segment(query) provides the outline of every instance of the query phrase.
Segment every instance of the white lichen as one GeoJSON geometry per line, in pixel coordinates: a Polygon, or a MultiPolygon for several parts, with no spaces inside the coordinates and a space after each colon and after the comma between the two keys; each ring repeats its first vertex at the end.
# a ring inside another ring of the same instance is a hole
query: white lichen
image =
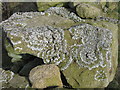
{"type": "Polygon", "coordinates": [[[107,74],[104,72],[106,71],[100,70],[98,71],[97,71],[94,77],[95,80],[99,81],[103,81],[107,78],[107,74]]]}
{"type": "Polygon", "coordinates": [[[72,36],[72,40],[73,39],[75,40],[80,39],[82,42],[81,46],[77,46],[77,48],[74,48],[78,50],[76,51],[75,49],[73,56],[77,56],[72,59],[76,59],[79,66],[86,67],[90,70],[93,70],[91,69],[96,68],[100,66],[104,68],[105,66],[106,68],[106,64],[105,62],[109,63],[111,62],[111,58],[107,58],[113,56],[110,54],[106,53],[106,57],[103,57],[104,52],[111,52],[112,35],[112,32],[110,30],[102,28],[94,27],[90,25],[86,24],[80,24],[82,25],[75,26],[70,28],[69,30],[72,36]]]}

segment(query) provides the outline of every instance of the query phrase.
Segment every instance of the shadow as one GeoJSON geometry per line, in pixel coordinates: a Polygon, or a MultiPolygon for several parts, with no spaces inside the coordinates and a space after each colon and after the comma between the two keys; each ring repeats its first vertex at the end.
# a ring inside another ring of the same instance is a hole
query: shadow
{"type": "Polygon", "coordinates": [[[5,50],[5,46],[4,43],[6,42],[4,42],[6,38],[6,34],[2,29],[2,68],[5,70],[9,70],[13,64],[11,61],[12,58],[8,56],[8,53],[6,49],[5,50]]]}
{"type": "Polygon", "coordinates": [[[22,56],[22,61],[16,62],[13,63],[13,65],[10,70],[17,74],[20,74],[18,75],[23,76],[28,77],[31,70],[35,67],[39,65],[43,65],[44,64],[43,59],[39,58],[29,54],[24,54],[20,55],[22,56]]]}
{"type": "Polygon", "coordinates": [[[59,86],[52,86],[48,87],[43,89],[44,90],[52,90],[58,87],[59,86]]]}
{"type": "Polygon", "coordinates": [[[38,10],[36,2],[2,2],[2,20],[5,20],[9,18],[13,13],[18,12],[29,12],[33,11],[34,12],[38,11],[38,10]]]}
{"type": "Polygon", "coordinates": [[[61,75],[61,79],[63,84],[63,88],[74,89],[72,87],[67,81],[63,73],[60,71],[61,75]]]}

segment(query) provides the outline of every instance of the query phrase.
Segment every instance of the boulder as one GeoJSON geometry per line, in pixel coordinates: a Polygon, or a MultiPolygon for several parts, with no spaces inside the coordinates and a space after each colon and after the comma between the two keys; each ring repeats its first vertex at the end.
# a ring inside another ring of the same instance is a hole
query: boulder
{"type": "Polygon", "coordinates": [[[34,68],[30,71],[29,78],[32,84],[32,87],[35,88],[40,88],[55,87],[62,87],[63,85],[60,77],[60,73],[59,69],[56,65],[52,64],[48,64],[50,65],[44,65],[38,66],[34,68]]]}
{"type": "Polygon", "coordinates": [[[76,10],[77,13],[80,17],[85,18],[95,18],[101,15],[101,10],[98,8],[89,4],[82,3],[82,4],[77,5],[76,10]]]}
{"type": "MultiPolygon", "coordinates": [[[[102,88],[107,87],[108,84],[113,80],[116,70],[117,66],[118,50],[118,38],[117,34],[118,32],[118,28],[117,24],[115,24],[108,22],[104,21],[84,20],[79,17],[74,13],[69,11],[62,7],[52,7],[50,8],[44,12],[34,12],[16,13],[11,16],[8,20],[4,21],[0,24],[3,28],[3,29],[7,34],[7,36],[10,40],[12,45],[11,46],[9,41],[8,43],[10,44],[6,44],[6,48],[11,54],[11,52],[18,55],[20,54],[24,54],[26,53],[42,58],[45,64],[56,64],[60,69],[66,78],[67,82],[74,88],[102,88]]],[[[20,57],[18,56],[15,58],[20,57]]],[[[13,56],[15,55],[10,55],[13,56]]]]}

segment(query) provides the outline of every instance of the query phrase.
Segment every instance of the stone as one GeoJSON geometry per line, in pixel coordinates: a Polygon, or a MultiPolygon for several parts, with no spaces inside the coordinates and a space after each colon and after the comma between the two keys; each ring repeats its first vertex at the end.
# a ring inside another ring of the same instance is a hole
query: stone
{"type": "Polygon", "coordinates": [[[1,77],[0,78],[0,84],[2,81],[2,88],[29,88],[30,87],[28,81],[24,78],[26,77],[22,77],[18,75],[13,73],[13,72],[8,70],[4,70],[0,68],[0,73],[1,71],[0,75],[1,74],[0,76],[3,76],[1,77]]]}
{"type": "Polygon", "coordinates": [[[84,4],[80,4],[76,7],[76,11],[79,16],[83,18],[95,18],[101,15],[101,10],[98,8],[89,4],[88,4],[82,3],[84,4]]]}
{"type": "Polygon", "coordinates": [[[61,7],[65,5],[67,3],[65,2],[37,2],[38,11],[41,11],[39,12],[44,11],[50,8],[51,7],[61,7]]]}
{"type": "Polygon", "coordinates": [[[29,78],[32,84],[32,88],[45,88],[54,86],[58,87],[62,87],[63,85],[60,77],[60,73],[59,69],[56,65],[52,64],[48,64],[50,65],[44,65],[38,66],[34,68],[30,71],[29,78]]]}
{"type": "MultiPolygon", "coordinates": [[[[96,60],[98,62],[94,61],[96,57],[94,56],[93,55],[94,59],[92,60],[90,60],[91,59],[93,58],[88,56],[88,55],[83,55],[83,58],[84,60],[86,58],[87,61],[88,57],[90,61],[92,62],[84,61],[83,59],[82,61],[82,57],[78,57],[80,56],[79,55],[83,54],[78,52],[79,50],[80,49],[76,47],[72,49],[74,53],[73,58],[78,58],[77,60],[78,65],[73,61],[66,70],[63,71],[63,74],[68,77],[67,78],[68,82],[70,82],[72,87],[76,88],[78,87],[82,88],[87,87],[88,89],[90,85],[91,88],[95,87],[93,88],[100,87],[98,88],[103,87],[108,87],[106,86],[110,83],[107,82],[111,82],[113,79],[116,72],[117,65],[118,61],[117,63],[117,57],[114,57],[114,55],[118,55],[117,52],[118,46],[116,46],[117,45],[117,37],[113,35],[112,38],[114,42],[115,39],[115,45],[112,44],[114,43],[112,42],[111,50],[113,50],[109,52],[112,52],[112,56],[110,55],[111,58],[111,64],[107,62],[106,61],[110,60],[110,57],[109,60],[106,59],[108,58],[103,56],[107,56],[107,52],[105,50],[106,54],[104,53],[103,52],[105,51],[102,51],[101,56],[102,54],[102,58],[100,59],[104,58],[105,59],[99,62],[100,58],[96,60]],[[83,68],[79,67],[79,65],[84,67],[83,68]],[[115,49],[114,47],[115,46],[117,47],[115,49]],[[91,66],[92,66],[93,64],[93,67],[88,67],[91,66]],[[79,68],[79,70],[76,69],[79,68]],[[104,69],[104,70],[102,69],[103,67],[104,69]],[[110,77],[109,78],[109,79],[106,78],[110,77]],[[101,84],[99,83],[100,81],[101,83],[101,84]],[[115,63],[114,61],[115,58],[115,63]],[[89,69],[84,69],[87,68],[89,69]],[[81,58],[80,60],[79,58],[81,58]],[[106,65],[105,64],[105,63],[106,62],[106,65]],[[100,64],[97,64],[98,63],[100,64]],[[107,71],[109,72],[106,72],[107,71]]],[[[105,26],[103,27],[105,28],[109,28],[109,30],[113,30],[112,31],[111,35],[113,32],[116,36],[117,34],[118,27],[113,24],[107,23],[96,22],[96,24],[91,24],[96,27],[98,26],[101,27],[105,26]],[[116,30],[114,33],[114,29],[116,28],[116,30]]],[[[82,30],[81,28],[77,29],[78,26],[77,25],[75,29],[75,27],[71,28],[70,30],[73,34],[73,39],[78,39],[78,37],[82,35],[81,34],[80,35],[79,30],[81,31],[82,30]]],[[[88,42],[89,41],[92,42],[89,39],[85,39],[84,45],[85,43],[88,44],[88,42]],[[87,41],[85,40],[87,40],[89,40],[87,41]]],[[[90,26],[89,29],[85,28],[86,29],[82,29],[86,32],[91,33],[89,32],[90,26]],[[88,31],[85,31],[86,30],[88,31]]],[[[89,53],[93,53],[88,50],[91,48],[87,48],[87,50],[86,54],[89,52],[89,53]]],[[[91,43],[92,46],[96,45],[95,44],[94,42],[94,45],[91,43]]],[[[90,28],[92,29],[90,30],[96,30],[94,29],[90,28]]],[[[105,31],[108,31],[106,30],[102,29],[105,31]]],[[[82,36],[85,37],[85,35],[82,36]]],[[[88,33],[87,36],[89,35],[88,33]]],[[[93,34],[92,37],[94,36],[93,34]]],[[[95,35],[95,32],[94,33],[95,35]]],[[[104,38],[105,40],[105,37],[104,38]]],[[[81,52],[81,49],[80,51],[81,52]]]]}
{"type": "MultiPolygon", "coordinates": [[[[3,29],[7,34],[7,36],[10,40],[12,45],[11,46],[9,41],[8,43],[10,44],[6,44],[6,48],[8,52],[9,53],[13,53],[18,55],[27,53],[38,57],[43,59],[44,64],[54,64],[58,66],[66,78],[67,82],[74,88],[102,88],[107,87],[108,84],[113,80],[116,70],[117,66],[118,50],[118,38],[117,34],[118,32],[118,28],[117,24],[113,24],[112,22],[90,20],[82,19],[79,17],[74,13],[69,11],[63,7],[52,7],[50,8],[44,12],[34,12],[16,13],[11,16],[8,20],[4,21],[0,24],[3,28],[3,29]]],[[[14,55],[9,54],[9,55],[14,56],[14,55]]]]}

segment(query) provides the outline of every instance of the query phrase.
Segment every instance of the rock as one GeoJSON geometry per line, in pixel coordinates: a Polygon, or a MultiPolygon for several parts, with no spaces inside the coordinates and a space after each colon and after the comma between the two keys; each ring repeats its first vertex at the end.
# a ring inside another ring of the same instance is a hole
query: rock
{"type": "Polygon", "coordinates": [[[38,11],[41,11],[39,12],[44,11],[50,8],[51,7],[61,7],[65,5],[67,3],[65,2],[37,2],[38,11]]]}
{"type": "Polygon", "coordinates": [[[110,22],[102,21],[89,20],[89,21],[81,19],[74,13],[69,11],[62,7],[52,7],[50,8],[44,12],[34,12],[16,13],[11,16],[8,20],[4,21],[0,24],[3,28],[3,30],[7,33],[7,37],[9,37],[13,47],[12,47],[8,44],[7,43],[6,48],[9,52],[13,52],[18,55],[22,53],[23,54],[27,53],[38,57],[43,59],[44,63],[47,64],[56,64],[60,69],[66,78],[67,82],[74,88],[102,88],[107,87],[108,84],[113,80],[116,70],[117,66],[118,50],[118,39],[117,35],[118,31],[118,27],[117,24],[114,24],[110,22]]]}
{"type": "Polygon", "coordinates": [[[76,7],[76,11],[79,16],[83,18],[95,18],[101,15],[101,10],[96,7],[92,6],[89,4],[80,4],[76,7]]]}
{"type": "Polygon", "coordinates": [[[43,60],[37,58],[35,59],[34,60],[29,62],[30,63],[25,64],[23,68],[20,70],[19,74],[23,76],[28,76],[30,71],[31,71],[31,69],[39,65],[44,64],[43,60]],[[41,62],[40,63],[40,61],[41,61],[41,62]]]}
{"type": "Polygon", "coordinates": [[[0,73],[2,77],[0,77],[0,82],[2,82],[2,88],[28,88],[29,87],[29,83],[28,82],[25,78],[26,77],[22,77],[16,74],[15,74],[11,71],[7,70],[7,71],[0,69],[1,73],[0,73]]]}
{"type": "Polygon", "coordinates": [[[29,78],[32,84],[32,88],[45,88],[55,86],[62,87],[63,85],[60,77],[60,73],[59,69],[56,65],[52,64],[48,64],[50,65],[46,65],[38,66],[34,68],[30,71],[29,78]]]}
{"type": "MultiPolygon", "coordinates": [[[[101,58],[97,59],[97,63],[96,61],[92,61],[95,60],[95,58],[92,60],[91,60],[89,56],[83,55],[83,60],[82,57],[80,57],[78,56],[81,55],[81,50],[80,53],[78,52],[79,50],[76,46],[76,48],[77,49],[73,48],[73,52],[77,52],[72,56],[76,56],[73,58],[78,58],[77,60],[78,60],[77,63],[79,64],[77,64],[74,62],[71,63],[67,69],[63,71],[63,74],[68,77],[67,78],[68,82],[70,82],[71,86],[73,86],[75,88],[79,87],[82,88],[87,87],[87,89],[90,85],[91,89],[93,87],[108,87],[106,86],[110,83],[107,82],[111,82],[113,79],[116,72],[117,64],[118,62],[117,61],[117,57],[114,57],[114,55],[117,55],[117,48],[114,48],[114,45],[110,47],[112,51],[109,52],[112,52],[112,55],[108,56],[108,57],[111,57],[111,61],[110,59],[108,60],[107,55],[107,51],[103,51],[101,52],[106,52],[106,55],[105,53],[101,53],[103,59],[103,61],[98,62],[101,58]],[[95,62],[94,63],[86,61],[84,61],[85,57],[87,61],[88,58],[89,58],[89,61],[91,61],[95,62]],[[80,68],[79,65],[82,66],[84,67],[82,68],[80,68]],[[114,58],[116,61],[117,62],[114,62],[114,58]],[[109,61],[110,60],[111,62],[111,65],[109,61]],[[79,70],[76,69],[79,68],[79,70]],[[104,70],[102,69],[103,67],[104,69],[104,70]],[[106,57],[104,57],[105,55],[106,57]],[[80,60],[79,58],[80,58],[81,58],[80,60]],[[105,62],[102,62],[104,61],[105,61],[105,62]],[[106,66],[105,63],[106,62],[106,66]],[[109,65],[108,63],[109,62],[109,65]],[[89,69],[86,69],[87,68],[89,69]],[[107,71],[109,72],[106,72],[107,71]]],[[[98,27],[96,26],[107,28],[112,31],[112,35],[113,33],[116,35],[117,33],[118,27],[116,25],[108,23],[96,22],[96,23],[95,25],[95,21],[94,24],[91,25],[98,27]],[[114,30],[116,27],[116,31],[114,32],[114,30]]],[[[81,27],[80,29],[76,30],[78,27],[80,26],[76,26],[76,28],[75,27],[74,27],[70,29],[72,31],[73,30],[73,36],[74,36],[73,39],[77,39],[77,38],[82,35],[78,33],[75,33],[80,31],[78,30],[81,30],[81,27]]],[[[117,37],[115,36],[113,35],[112,38],[114,41],[115,39],[115,47],[117,43],[117,37]]],[[[89,31],[90,28],[90,30],[95,30],[95,28],[93,29],[89,27],[89,29],[85,28],[87,29],[83,29],[85,32],[85,30],[89,31]]],[[[87,40],[87,38],[84,43],[88,43],[86,40],[87,40]]],[[[86,49],[90,52],[89,48],[86,49]]],[[[92,44],[91,42],[91,45],[93,45],[96,43],[92,44]]],[[[106,28],[106,30],[102,29],[105,31],[107,30],[106,28]]],[[[103,34],[107,35],[105,33],[103,34]]],[[[84,37],[86,36],[84,35],[83,35],[84,37]]],[[[93,34],[92,37],[94,36],[93,34]]],[[[88,41],[90,41],[89,39],[88,41]]],[[[113,45],[113,42],[112,43],[113,45]]]]}

